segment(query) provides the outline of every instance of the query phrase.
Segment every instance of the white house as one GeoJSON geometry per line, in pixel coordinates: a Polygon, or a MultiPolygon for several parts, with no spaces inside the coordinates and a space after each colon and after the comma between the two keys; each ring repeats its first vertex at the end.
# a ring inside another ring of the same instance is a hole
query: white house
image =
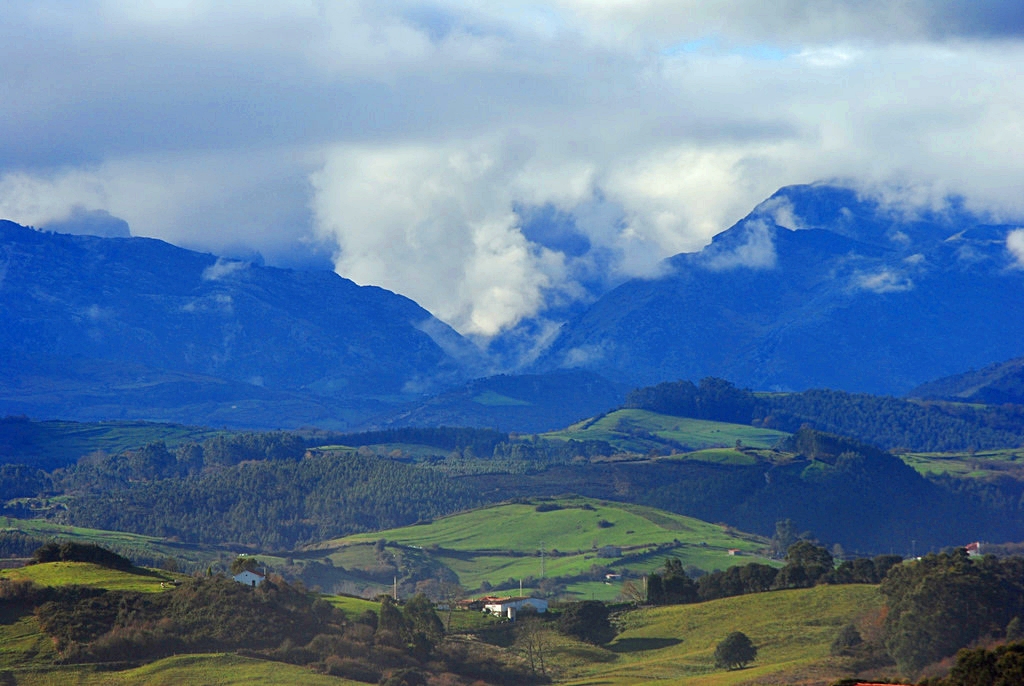
{"type": "Polygon", "coordinates": [[[546,600],[524,596],[519,597],[501,598],[487,598],[484,606],[484,610],[496,615],[514,620],[518,612],[525,607],[529,607],[539,613],[545,613],[548,607],[548,603],[546,600]]]}
{"type": "Polygon", "coordinates": [[[265,579],[265,575],[258,572],[246,570],[232,577],[236,582],[253,587],[259,586],[265,579]]]}

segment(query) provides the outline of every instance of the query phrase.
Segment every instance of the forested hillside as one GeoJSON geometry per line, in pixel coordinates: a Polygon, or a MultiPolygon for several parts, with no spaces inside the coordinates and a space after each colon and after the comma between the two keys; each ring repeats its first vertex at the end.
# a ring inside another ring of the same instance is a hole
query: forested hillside
{"type": "Polygon", "coordinates": [[[256,545],[266,549],[289,549],[301,543],[335,537],[349,532],[391,528],[484,503],[482,496],[465,485],[435,472],[371,457],[348,454],[325,453],[298,460],[259,460],[206,471],[182,478],[170,477],[138,480],[104,481],[104,470],[86,464],[56,478],[59,486],[71,495],[64,517],[76,525],[137,532],[197,542],[231,542],[256,545]]]}
{"type": "Polygon", "coordinates": [[[697,384],[687,381],[668,382],[632,391],[626,399],[625,407],[648,409],[665,414],[748,424],[792,432],[807,424],[819,430],[850,436],[883,448],[925,451],[960,450],[1024,446],[1024,405],[976,406],[948,403],[912,401],[889,397],[829,390],[810,390],[799,393],[766,394],[740,389],[722,379],[706,378],[697,384]]]}

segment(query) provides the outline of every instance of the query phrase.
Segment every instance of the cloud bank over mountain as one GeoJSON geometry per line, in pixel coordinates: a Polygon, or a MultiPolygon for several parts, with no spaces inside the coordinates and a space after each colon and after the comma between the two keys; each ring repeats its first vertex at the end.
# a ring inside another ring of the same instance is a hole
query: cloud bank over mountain
{"type": "MultiPolygon", "coordinates": [[[[514,3],[455,2],[162,2],[146,3],[43,1],[6,8],[0,38],[7,47],[0,72],[5,115],[0,121],[0,216],[35,226],[67,226],[78,213],[104,212],[129,224],[131,232],[242,259],[286,266],[329,266],[360,283],[381,285],[413,298],[462,332],[488,337],[526,318],[593,297],[624,278],[655,275],[664,256],[697,249],[782,185],[837,178],[905,209],[941,207],[949,195],[961,196],[967,208],[1005,219],[1023,216],[1024,140],[1024,15],[1017,2],[882,1],[637,1],[514,3]]],[[[748,246],[721,267],[771,267],[771,247],[752,225],[748,246]]],[[[911,286],[897,274],[866,274],[862,287],[882,291],[911,286]]]]}

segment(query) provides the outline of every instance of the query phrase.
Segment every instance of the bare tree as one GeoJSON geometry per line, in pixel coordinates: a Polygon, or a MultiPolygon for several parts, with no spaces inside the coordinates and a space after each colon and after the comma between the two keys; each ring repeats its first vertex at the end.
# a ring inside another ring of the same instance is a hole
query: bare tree
{"type": "Polygon", "coordinates": [[[526,657],[532,673],[547,676],[545,661],[545,655],[549,648],[550,642],[544,622],[535,614],[522,613],[516,623],[516,632],[515,647],[526,657]]]}

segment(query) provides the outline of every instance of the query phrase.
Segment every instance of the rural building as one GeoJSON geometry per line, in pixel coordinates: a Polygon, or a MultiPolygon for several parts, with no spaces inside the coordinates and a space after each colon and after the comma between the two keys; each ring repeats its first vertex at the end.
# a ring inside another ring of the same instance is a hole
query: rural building
{"type": "Polygon", "coordinates": [[[547,600],[523,596],[518,597],[502,598],[491,597],[480,599],[484,601],[483,609],[493,614],[513,620],[515,620],[518,612],[524,608],[528,607],[539,613],[547,612],[548,604],[547,600]]]}
{"type": "Polygon", "coordinates": [[[965,546],[965,549],[969,556],[973,557],[981,555],[981,546],[980,542],[974,542],[965,546]]]}
{"type": "Polygon", "coordinates": [[[731,548],[733,549],[728,549],[728,554],[731,556],[737,556],[741,554],[741,550],[739,549],[731,548]]]}
{"type": "Polygon", "coordinates": [[[265,575],[258,572],[250,571],[246,570],[232,577],[236,582],[253,587],[259,586],[265,579],[265,575]]]}

